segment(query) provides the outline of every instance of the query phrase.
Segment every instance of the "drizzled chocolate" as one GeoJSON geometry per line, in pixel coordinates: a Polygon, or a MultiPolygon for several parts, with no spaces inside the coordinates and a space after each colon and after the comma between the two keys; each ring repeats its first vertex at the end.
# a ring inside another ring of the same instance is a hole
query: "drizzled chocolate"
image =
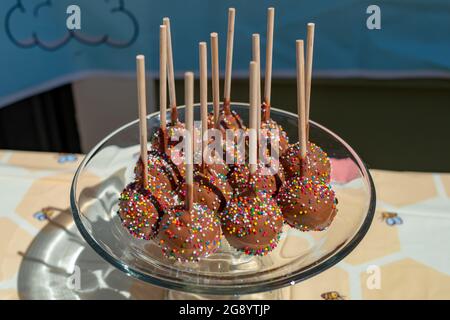
{"type": "MultiPolygon", "coordinates": [[[[212,174],[206,174],[198,172],[194,175],[193,194],[193,202],[206,206],[214,213],[218,213],[222,212],[230,199],[232,195],[233,191],[231,187],[226,180],[212,174]]],[[[186,196],[186,187],[184,184],[180,189],[180,195],[182,200],[184,200],[186,196]]]]}
{"type": "Polygon", "coordinates": [[[167,203],[160,204],[156,197],[152,195],[149,191],[144,189],[140,184],[134,182],[126,186],[126,187],[122,192],[119,199],[119,208],[118,213],[123,225],[133,237],[146,240],[153,239],[158,233],[160,217],[163,215],[163,210],[167,209],[167,203]]]}

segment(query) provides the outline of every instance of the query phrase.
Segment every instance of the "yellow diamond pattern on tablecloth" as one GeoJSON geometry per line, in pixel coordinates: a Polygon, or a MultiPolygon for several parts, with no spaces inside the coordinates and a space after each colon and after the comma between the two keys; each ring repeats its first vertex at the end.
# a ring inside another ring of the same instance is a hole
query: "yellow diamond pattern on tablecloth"
{"type": "Polygon", "coordinates": [[[28,189],[22,200],[18,205],[15,211],[20,216],[35,226],[41,228],[45,222],[37,218],[41,214],[50,217],[55,216],[62,211],[67,209],[70,192],[70,187],[73,177],[73,173],[65,173],[63,174],[51,175],[35,180],[28,189]]]}
{"type": "MultiPolygon", "coordinates": [[[[372,170],[377,191],[377,211],[372,225],[368,233],[361,243],[343,262],[315,277],[284,289],[282,297],[286,299],[360,299],[423,298],[450,299],[450,293],[450,182],[450,174],[442,174],[399,172],[372,170]],[[367,279],[374,275],[368,271],[374,267],[380,270],[380,288],[368,288],[367,279]],[[397,220],[386,220],[385,212],[395,213],[397,220]]],[[[18,252],[26,250],[33,237],[47,222],[38,220],[35,214],[44,208],[50,206],[69,211],[68,193],[73,175],[82,157],[47,153],[0,151],[0,192],[4,200],[0,209],[0,235],[9,241],[2,241],[0,245],[0,299],[10,299],[19,298],[15,284],[21,258],[18,252]]],[[[309,245],[308,237],[318,237],[318,234],[311,233],[306,236],[290,237],[288,241],[281,241],[277,254],[280,259],[291,257],[299,247],[307,249],[309,245]]],[[[135,294],[134,298],[152,298],[161,297],[160,293],[149,296],[142,287],[133,284],[130,292],[135,294]]],[[[349,191],[338,195],[342,201],[351,202],[353,194],[349,191]]],[[[88,182],[94,184],[98,179],[94,177],[88,182]]]]}
{"type": "Polygon", "coordinates": [[[450,197],[450,175],[440,175],[442,182],[447,197],[450,197]]]}
{"type": "Polygon", "coordinates": [[[22,259],[19,252],[25,252],[32,240],[32,236],[24,230],[17,224],[8,218],[0,218],[0,234],[3,240],[0,243],[0,283],[14,277],[18,270],[22,259]]]}
{"type": "Polygon", "coordinates": [[[381,188],[377,188],[377,198],[394,206],[400,206],[413,204],[436,196],[436,187],[433,178],[431,174],[419,173],[397,172],[373,170],[371,172],[376,186],[384,186],[381,188]]]}
{"type": "Polygon", "coordinates": [[[407,258],[381,266],[381,270],[382,278],[380,290],[368,290],[365,285],[368,275],[364,273],[361,276],[361,280],[363,295],[363,299],[450,299],[450,275],[442,273],[410,258],[407,258]]]}
{"type": "Polygon", "coordinates": [[[382,218],[383,207],[381,205],[376,211],[372,224],[369,231],[358,247],[344,260],[351,265],[360,265],[400,251],[401,250],[401,246],[398,234],[398,228],[389,226],[382,218]]]}

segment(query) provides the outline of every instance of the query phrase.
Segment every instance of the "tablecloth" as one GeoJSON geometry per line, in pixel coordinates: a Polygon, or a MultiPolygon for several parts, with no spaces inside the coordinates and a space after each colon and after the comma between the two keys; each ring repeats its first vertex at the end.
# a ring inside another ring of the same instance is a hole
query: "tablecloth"
{"type": "MultiPolygon", "coordinates": [[[[377,190],[377,208],[374,219],[369,231],[358,247],[344,260],[321,274],[298,284],[285,288],[282,292],[282,298],[289,299],[450,299],[450,173],[436,173],[398,172],[376,170],[371,170],[377,190]]],[[[18,289],[18,271],[30,244],[49,221],[48,216],[69,212],[69,192],[73,175],[83,156],[78,155],[0,150],[0,299],[16,299],[29,297],[18,289]]],[[[126,298],[150,298],[135,288],[134,294],[122,296],[126,298]]]]}

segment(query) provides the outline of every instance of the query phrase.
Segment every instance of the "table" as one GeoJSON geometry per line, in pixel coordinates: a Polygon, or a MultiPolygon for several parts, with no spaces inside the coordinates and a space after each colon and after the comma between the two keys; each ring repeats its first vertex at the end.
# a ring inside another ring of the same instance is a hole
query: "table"
{"type": "MultiPolygon", "coordinates": [[[[450,299],[450,174],[440,173],[397,172],[377,170],[371,170],[377,190],[377,210],[370,230],[359,246],[342,262],[319,275],[296,285],[283,289],[281,295],[286,299],[450,299]],[[386,212],[395,212],[398,216],[387,216],[386,212]]],[[[46,288],[59,287],[52,292],[61,292],[61,285],[56,279],[69,279],[74,270],[66,270],[61,266],[51,266],[42,257],[30,256],[36,244],[52,234],[46,230],[53,225],[63,230],[56,217],[61,216],[70,224],[69,191],[73,175],[83,156],[75,155],[0,150],[0,299],[26,299],[36,297],[40,291],[34,287],[44,280],[32,272],[42,272],[47,279],[46,288]]],[[[85,256],[89,269],[91,287],[78,289],[73,295],[66,287],[64,298],[152,298],[161,298],[165,295],[162,289],[148,290],[148,285],[126,277],[110,266],[90,250],[85,256]],[[128,286],[123,286],[125,280],[128,286]]],[[[78,238],[79,248],[91,250],[78,235],[67,229],[66,233],[78,238]]]]}

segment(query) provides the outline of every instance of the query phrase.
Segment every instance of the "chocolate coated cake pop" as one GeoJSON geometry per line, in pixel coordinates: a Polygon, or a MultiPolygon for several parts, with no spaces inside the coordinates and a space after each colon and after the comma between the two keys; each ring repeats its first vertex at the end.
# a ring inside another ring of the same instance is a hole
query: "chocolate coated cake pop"
{"type": "MultiPolygon", "coordinates": [[[[147,189],[159,199],[168,197],[172,195],[172,191],[176,190],[183,180],[183,176],[178,167],[169,159],[167,155],[161,153],[151,149],[148,153],[148,184],[147,189]]],[[[139,160],[135,168],[136,182],[142,182],[142,162],[139,160]]]]}
{"type": "MultiPolygon", "coordinates": [[[[169,150],[174,147],[177,143],[181,142],[184,134],[185,126],[186,125],[182,122],[177,119],[174,125],[170,124],[167,125],[165,137],[167,149],[169,150]]],[[[161,140],[162,135],[159,129],[153,136],[151,140],[152,142],[152,147],[156,150],[160,150],[162,141],[161,140]]]]}
{"type": "Polygon", "coordinates": [[[154,134],[152,141],[152,146],[154,150],[158,150],[168,158],[170,163],[175,164],[178,168],[178,173],[182,176],[185,174],[183,173],[184,167],[184,155],[181,153],[175,151],[175,146],[183,141],[183,137],[185,133],[185,124],[177,120],[174,125],[167,126],[167,131],[163,134],[161,130],[154,134]]]}
{"type": "Polygon", "coordinates": [[[276,202],[271,196],[264,192],[248,189],[239,196],[234,197],[222,215],[222,229],[225,236],[229,243],[235,248],[247,254],[256,255],[265,255],[276,247],[282,230],[283,220],[281,211],[276,202]]]}
{"type": "MultiPolygon", "coordinates": [[[[271,138],[271,134],[270,130],[278,130],[278,134],[279,140],[278,139],[279,147],[277,151],[278,151],[278,155],[282,155],[285,153],[289,146],[289,139],[286,132],[283,130],[282,126],[276,123],[273,119],[270,119],[266,121],[262,121],[261,126],[261,130],[268,130],[267,135],[271,138]]],[[[270,141],[269,138],[268,141],[270,141]]]]}
{"type": "Polygon", "coordinates": [[[221,229],[220,222],[213,212],[205,206],[194,203],[191,210],[186,210],[184,205],[170,209],[162,218],[159,235],[160,243],[165,257],[174,258],[180,261],[196,261],[200,258],[206,257],[216,251],[220,245],[221,233],[221,229]]]}
{"type": "Polygon", "coordinates": [[[320,231],[326,229],[332,222],[337,212],[336,206],[337,202],[334,191],[325,183],[317,179],[313,180],[305,177],[295,176],[285,183],[279,193],[277,199],[285,220],[288,224],[302,231],[320,231]]]}
{"type": "MultiPolygon", "coordinates": [[[[315,179],[320,179],[326,183],[330,183],[330,178],[331,168],[330,161],[326,153],[318,146],[312,142],[308,142],[306,161],[302,161],[304,164],[303,175],[315,179]]],[[[287,179],[299,174],[301,169],[299,157],[300,147],[300,143],[296,143],[289,146],[288,150],[281,156],[280,161],[283,167],[287,179]]]]}
{"type": "MultiPolygon", "coordinates": [[[[221,110],[219,114],[219,128],[222,132],[224,136],[227,129],[234,130],[240,129],[244,130],[246,128],[245,127],[241,118],[234,110],[228,110],[228,112],[225,110],[221,110]]],[[[212,113],[210,113],[208,119],[208,128],[215,128],[214,119],[214,117],[212,113]]]]}
{"type": "Polygon", "coordinates": [[[149,240],[155,237],[158,231],[159,221],[165,207],[159,203],[157,199],[149,191],[144,189],[139,183],[134,182],[128,185],[122,192],[119,199],[119,208],[118,213],[123,225],[131,235],[139,239],[149,240]]]}

